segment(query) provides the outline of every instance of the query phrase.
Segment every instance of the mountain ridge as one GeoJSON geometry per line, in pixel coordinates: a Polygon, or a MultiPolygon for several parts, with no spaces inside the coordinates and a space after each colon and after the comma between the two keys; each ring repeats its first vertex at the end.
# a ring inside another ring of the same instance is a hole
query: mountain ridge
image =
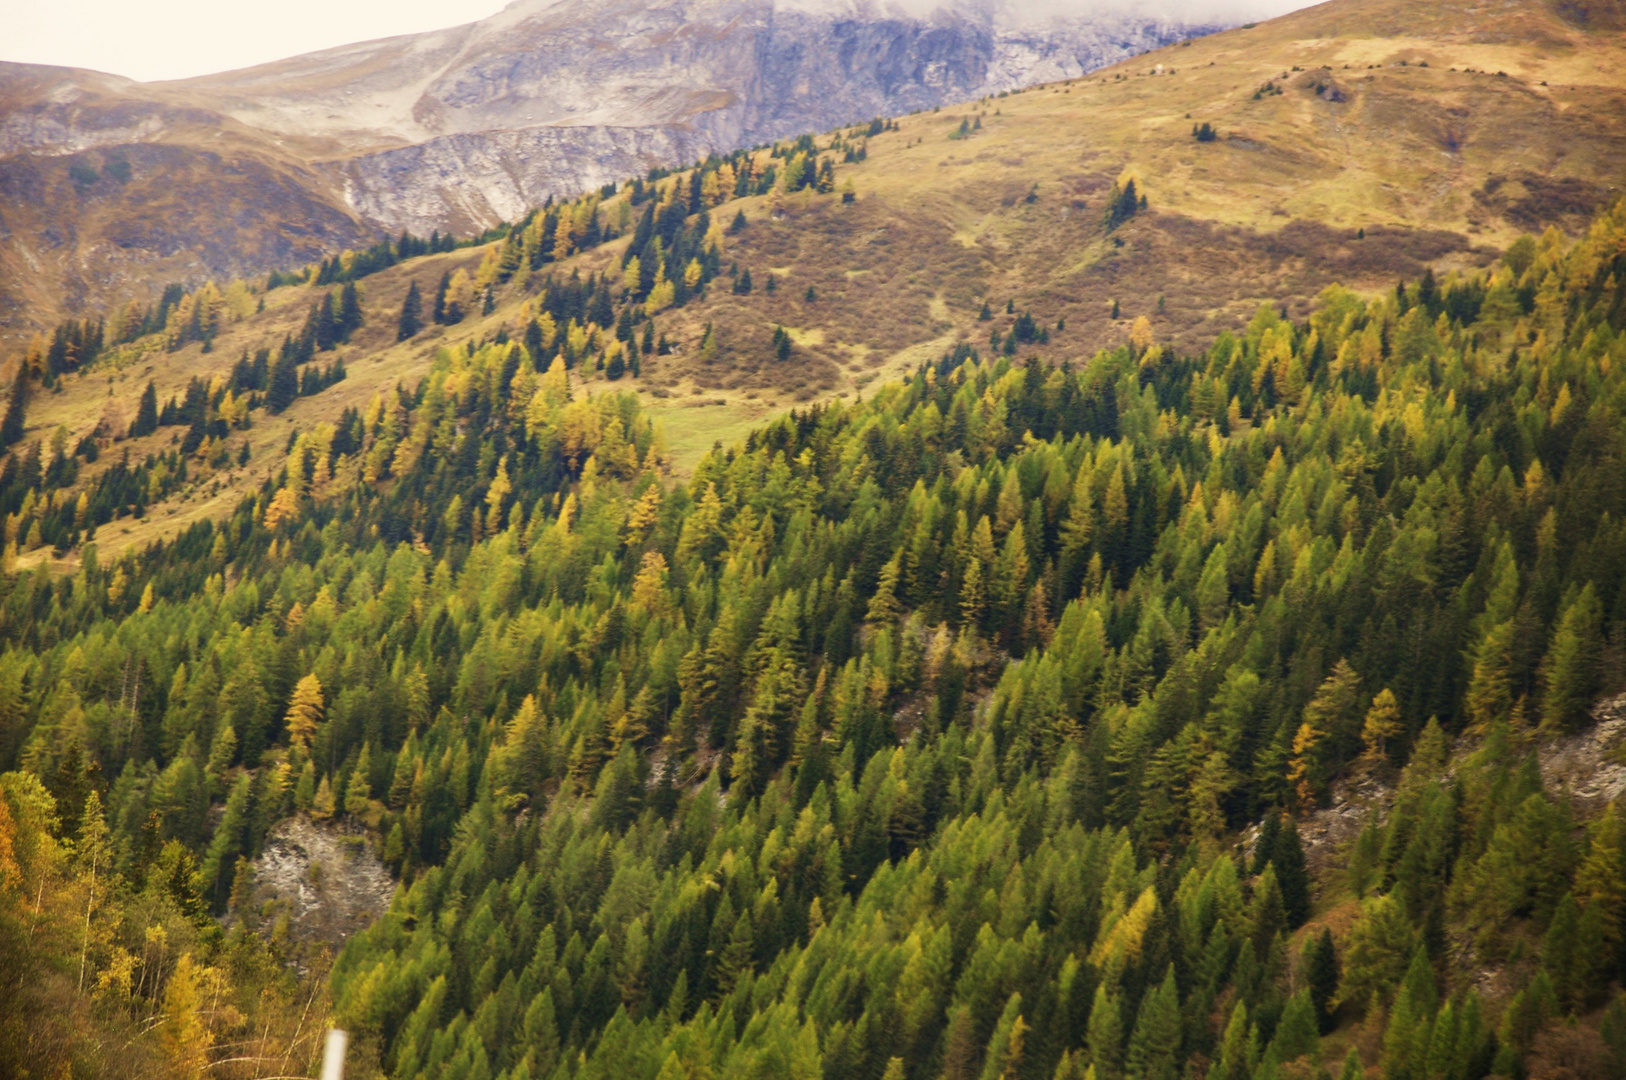
{"type": "Polygon", "coordinates": [[[11,208],[0,207],[0,269],[11,282],[44,274],[34,288],[0,287],[0,332],[19,333],[19,312],[72,311],[87,302],[156,287],[166,277],[191,281],[264,272],[367,244],[398,231],[477,233],[547,200],[704,156],[881,115],[909,112],[1082,71],[1208,28],[1114,15],[1007,31],[962,17],[841,19],[775,8],[771,0],[626,0],[604,8],[520,4],[467,26],[356,44],[235,72],[166,83],[141,84],[98,74],[0,64],[0,192],[17,194],[11,208]],[[298,211],[266,214],[238,230],[243,252],[206,244],[190,257],[120,241],[40,209],[106,199],[180,246],[215,205],[261,200],[268,171],[298,190],[298,211]],[[170,215],[155,214],[116,185],[79,182],[138,145],[168,145],[209,188],[170,215]],[[332,222],[319,236],[265,239],[305,218],[332,222]],[[115,265],[148,263],[143,274],[111,273],[94,265],[112,247],[115,265]],[[53,188],[49,201],[23,194],[43,184],[53,188]]]}

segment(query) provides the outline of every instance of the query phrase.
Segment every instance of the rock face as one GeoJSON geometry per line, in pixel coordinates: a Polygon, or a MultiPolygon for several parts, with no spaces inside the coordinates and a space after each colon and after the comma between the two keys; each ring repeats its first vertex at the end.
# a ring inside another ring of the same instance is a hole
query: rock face
{"type": "Polygon", "coordinates": [[[1579,810],[1585,813],[1598,812],[1626,791],[1626,693],[1596,702],[1591,712],[1593,725],[1579,732],[1552,740],[1541,748],[1539,758],[1543,781],[1550,789],[1566,791],[1579,810]]]}
{"type": "Polygon", "coordinates": [[[520,0],[489,20],[445,31],[368,43],[181,85],[221,102],[233,118],[269,131],[330,137],[351,144],[406,142],[407,146],[353,152],[335,164],[348,181],[347,196],[360,215],[391,228],[486,227],[555,195],[565,195],[665,164],[884,115],[900,114],[1081,73],[1172,40],[1213,29],[1097,10],[1065,18],[1024,21],[1018,5],[941,10],[919,19],[864,9],[806,8],[768,0],[622,0],[611,2],[520,0]]]}
{"type": "Polygon", "coordinates": [[[13,336],[83,307],[149,291],[164,278],[196,281],[289,266],[399,230],[473,232],[518,215],[548,199],[737,148],[1076,75],[1159,45],[1214,29],[1106,7],[1042,17],[1018,0],[954,0],[924,16],[834,0],[519,0],[489,19],[441,31],[366,42],[194,80],[144,84],[97,72],[0,64],[0,336],[13,336]],[[122,178],[156,147],[167,147],[170,159],[150,179],[185,176],[187,198],[151,199],[122,178]]]}
{"type": "Polygon", "coordinates": [[[335,953],[346,938],[370,925],[387,910],[396,884],[374,853],[363,830],[318,823],[300,814],[281,823],[273,830],[254,866],[254,884],[249,903],[234,914],[266,930],[288,933],[294,946],[293,954],[297,962],[312,961],[324,946],[335,953]]]}

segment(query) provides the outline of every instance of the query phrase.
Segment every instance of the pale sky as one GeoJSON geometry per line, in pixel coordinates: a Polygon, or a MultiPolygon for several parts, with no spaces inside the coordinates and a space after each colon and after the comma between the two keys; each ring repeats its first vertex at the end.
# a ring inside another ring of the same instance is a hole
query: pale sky
{"type": "Polygon", "coordinates": [[[90,68],[146,81],[187,77],[234,69],[348,43],[463,24],[489,16],[504,7],[505,0],[225,0],[23,0],[0,0],[0,60],[90,68]]]}
{"type": "MultiPolygon", "coordinates": [[[[505,6],[506,0],[41,0],[0,0],[0,60],[87,68],[145,81],[182,78],[235,69],[355,42],[464,24],[488,17],[505,6]]],[[[879,6],[923,12],[942,6],[1003,9],[1007,12],[1046,15],[1126,7],[1203,22],[1264,18],[1304,6],[1308,0],[879,0],[879,6]]],[[[785,6],[811,8],[863,6],[868,0],[778,0],[785,6]]]]}

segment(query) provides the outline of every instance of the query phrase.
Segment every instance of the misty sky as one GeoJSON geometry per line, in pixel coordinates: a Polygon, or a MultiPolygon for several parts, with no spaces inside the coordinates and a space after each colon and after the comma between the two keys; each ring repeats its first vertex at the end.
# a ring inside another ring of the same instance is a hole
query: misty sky
{"type": "Polygon", "coordinates": [[[502,8],[507,0],[227,0],[9,0],[0,0],[0,60],[82,67],[147,80],[179,78],[238,68],[346,43],[461,24],[489,16],[502,8]]]}
{"type": "MultiPolygon", "coordinates": [[[[180,78],[238,68],[347,43],[456,25],[487,17],[504,7],[505,0],[227,0],[0,0],[0,60],[82,67],[147,80],[180,78]]],[[[1266,17],[1304,6],[1306,0],[949,0],[960,3],[1006,4],[1018,10],[1076,11],[1133,4],[1150,13],[1181,16],[1194,21],[1219,21],[1266,17]]],[[[938,0],[881,0],[881,4],[918,9],[938,6],[938,0]]],[[[792,6],[846,6],[855,0],[787,0],[792,6]]]]}

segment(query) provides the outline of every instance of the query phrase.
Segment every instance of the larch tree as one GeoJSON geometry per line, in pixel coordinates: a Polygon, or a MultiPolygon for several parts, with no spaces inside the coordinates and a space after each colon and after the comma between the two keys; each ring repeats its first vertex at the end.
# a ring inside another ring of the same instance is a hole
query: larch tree
{"type": "Polygon", "coordinates": [[[318,678],[313,672],[301,678],[295,687],[285,718],[285,725],[290,743],[308,752],[315,733],[325,714],[323,688],[318,678]]]}

